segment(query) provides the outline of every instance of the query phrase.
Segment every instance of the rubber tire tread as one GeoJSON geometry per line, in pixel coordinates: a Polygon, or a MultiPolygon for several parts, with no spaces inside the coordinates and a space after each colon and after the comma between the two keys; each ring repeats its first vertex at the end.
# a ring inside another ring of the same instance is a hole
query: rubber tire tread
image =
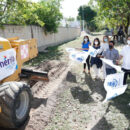
{"type": "Polygon", "coordinates": [[[32,96],[31,91],[27,84],[20,82],[7,82],[1,85],[0,86],[0,90],[3,90],[1,91],[0,92],[1,93],[2,93],[0,96],[0,105],[2,109],[2,112],[0,114],[0,127],[9,128],[18,128],[24,124],[29,116],[29,114],[31,106],[31,102],[32,96]],[[29,106],[27,111],[25,115],[21,120],[17,119],[15,111],[16,109],[16,100],[22,91],[26,91],[28,93],[29,99],[29,106]]]}

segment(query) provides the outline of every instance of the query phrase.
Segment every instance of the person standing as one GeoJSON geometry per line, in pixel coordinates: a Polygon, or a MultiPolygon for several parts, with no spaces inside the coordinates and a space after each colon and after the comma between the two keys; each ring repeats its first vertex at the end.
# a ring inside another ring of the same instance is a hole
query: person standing
{"type": "Polygon", "coordinates": [[[130,77],[130,37],[129,35],[127,41],[128,45],[125,45],[122,50],[120,54],[120,58],[119,61],[123,58],[122,70],[125,72],[124,79],[124,80],[123,84],[126,85],[126,82],[129,74],[130,77]]]}
{"type": "MultiPolygon", "coordinates": [[[[102,41],[100,49],[98,53],[98,54],[102,54],[103,53],[108,49],[109,49],[109,40],[108,36],[104,36],[103,39],[103,43],[102,41]]],[[[105,80],[106,76],[106,74],[105,63],[103,62],[102,70],[103,72],[103,80],[105,80]]]]}
{"type": "Polygon", "coordinates": [[[124,34],[123,30],[123,26],[120,26],[118,33],[118,35],[119,39],[117,39],[121,42],[125,42],[123,40],[124,34]]]}
{"type": "MultiPolygon", "coordinates": [[[[90,63],[93,71],[92,76],[94,79],[98,79],[100,74],[100,70],[102,66],[102,61],[97,57],[91,57],[90,63]]],[[[100,40],[97,38],[95,38],[93,44],[93,48],[97,49],[96,50],[100,49],[100,40]]]]}
{"type": "MultiPolygon", "coordinates": [[[[103,53],[101,57],[104,58],[108,59],[113,61],[114,64],[118,64],[117,61],[118,59],[119,61],[119,54],[118,49],[117,51],[114,47],[115,44],[114,41],[110,41],[109,44],[109,49],[108,49],[105,51],[103,53]]],[[[106,70],[106,75],[108,75],[116,73],[116,69],[106,64],[105,66],[106,70]]]]}
{"type": "MultiPolygon", "coordinates": [[[[89,47],[91,44],[88,36],[84,36],[83,42],[82,45],[82,50],[88,52],[89,48],[89,47]]],[[[90,56],[88,56],[86,60],[86,63],[84,63],[83,68],[84,68],[83,72],[86,72],[86,64],[88,68],[88,74],[90,74],[90,56]]]]}

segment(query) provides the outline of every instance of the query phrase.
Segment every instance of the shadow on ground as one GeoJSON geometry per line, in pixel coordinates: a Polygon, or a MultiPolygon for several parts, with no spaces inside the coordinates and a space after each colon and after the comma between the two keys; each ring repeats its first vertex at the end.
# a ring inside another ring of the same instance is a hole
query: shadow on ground
{"type": "MultiPolygon", "coordinates": [[[[70,90],[71,93],[74,99],[78,99],[81,104],[84,104],[93,102],[93,100],[90,95],[88,91],[83,90],[80,86],[75,86],[77,87],[72,87],[70,90]]],[[[69,71],[67,74],[66,79],[66,81],[73,83],[77,83],[76,76],[76,74],[74,74],[69,71]]]]}
{"type": "MultiPolygon", "coordinates": [[[[120,113],[123,113],[126,118],[130,121],[130,88],[129,86],[127,90],[124,94],[117,97],[111,100],[111,102],[109,102],[108,107],[106,111],[107,114],[109,112],[109,108],[111,105],[116,107],[119,111],[120,109],[120,113]]],[[[106,93],[103,86],[103,82],[102,81],[98,79],[97,81],[93,81],[91,77],[89,75],[85,74],[85,81],[86,83],[90,88],[92,92],[92,93],[96,92],[103,96],[105,98],[106,93]]],[[[109,129],[109,130],[113,128],[111,124],[107,124],[107,122],[104,116],[96,125],[92,130],[97,130],[101,129],[99,130],[109,129]]],[[[130,130],[130,125],[129,128],[130,130]]]]}
{"type": "Polygon", "coordinates": [[[110,129],[114,128],[112,124],[109,124],[105,118],[104,116],[91,130],[112,130],[110,129]]]}
{"type": "Polygon", "coordinates": [[[105,116],[110,110],[109,109],[111,105],[111,103],[109,103],[105,113],[104,115],[98,122],[91,130],[110,130],[115,127],[110,123],[108,123],[108,122],[105,117],[105,116]]]}
{"type": "MultiPolygon", "coordinates": [[[[87,84],[88,86],[92,92],[92,93],[87,92],[89,91],[84,91],[80,86],[71,88],[71,93],[74,98],[75,99],[79,99],[80,103],[89,103],[94,101],[91,97],[92,94],[95,93],[95,92],[100,94],[100,96],[101,94],[103,98],[101,100],[102,102],[105,98],[105,94],[106,95],[105,89],[104,89],[102,80],[98,79],[99,80],[93,80],[90,75],[89,75],[85,73],[84,74],[85,80],[84,84],[87,84]]],[[[66,81],[73,83],[77,83],[76,76],[76,74],[72,73],[69,71],[66,78],[66,81]]]]}
{"type": "MultiPolygon", "coordinates": [[[[119,111],[120,109],[121,114],[122,112],[126,118],[130,121],[130,88],[129,86],[127,90],[124,94],[117,97],[111,100],[111,101],[108,105],[108,110],[107,108],[106,113],[109,112],[109,108],[111,105],[116,107],[119,111]]],[[[86,83],[90,88],[92,92],[92,93],[96,92],[103,96],[104,99],[106,94],[106,93],[103,86],[103,82],[99,79],[97,81],[93,81],[93,80],[90,75],[85,74],[85,81],[86,83]]],[[[108,127],[105,128],[104,126],[103,129],[97,126],[102,126],[99,124],[102,124],[102,122],[106,122],[105,118],[103,117],[93,129],[94,130],[103,130],[109,128],[107,129],[111,129],[113,127],[110,124],[105,126],[110,126],[110,128],[108,127]]],[[[103,98],[102,101],[104,100],[103,98]]]]}
{"type": "MultiPolygon", "coordinates": [[[[130,89],[126,89],[128,90],[122,95],[118,97],[117,97],[114,99],[113,100],[111,104],[112,105],[116,107],[116,108],[120,110],[121,114],[122,112],[126,118],[130,121],[130,89]]],[[[130,125],[130,122],[129,123],[130,125]]]]}
{"type": "Polygon", "coordinates": [[[34,97],[31,105],[31,108],[36,109],[37,109],[42,103],[45,107],[47,103],[47,99],[42,98],[38,98],[34,97]]]}
{"type": "MultiPolygon", "coordinates": [[[[90,92],[84,90],[79,86],[73,87],[70,89],[71,93],[74,98],[79,100],[81,104],[85,104],[90,103],[94,101],[92,97],[90,96],[95,93],[96,93],[100,94],[103,98],[102,97],[101,102],[105,99],[106,93],[106,92],[103,86],[104,86],[102,80],[98,79],[99,80],[93,80],[89,74],[84,73],[85,77],[84,84],[88,84],[87,85],[90,89],[92,93],[88,93],[90,92]]],[[[124,94],[113,99],[109,102],[108,107],[105,114],[106,114],[109,113],[110,109],[109,111],[110,106],[113,106],[119,110],[120,110],[120,114],[121,112],[130,122],[130,85],[127,90],[124,94]]],[[[109,124],[105,118],[105,115],[104,115],[100,121],[91,129],[94,130],[110,130],[115,127],[111,124],[109,124]]],[[[66,78],[67,81],[73,83],[77,83],[76,78],[77,75],[73,73],[69,72],[66,78]]],[[[129,127],[128,129],[130,129],[129,127]]],[[[130,125],[129,126],[130,128],[130,125]]]]}
{"type": "Polygon", "coordinates": [[[84,91],[82,88],[78,87],[75,87],[71,88],[71,93],[74,99],[78,99],[81,104],[83,104],[90,103],[94,101],[91,97],[88,91],[84,91]]]}
{"type": "Polygon", "coordinates": [[[96,92],[97,93],[101,95],[103,96],[101,97],[103,97],[101,101],[103,101],[105,99],[106,93],[105,89],[104,89],[102,80],[101,79],[93,80],[90,75],[89,75],[85,73],[84,72],[85,76],[85,85],[86,83],[92,92],[91,95],[96,92]]]}
{"type": "Polygon", "coordinates": [[[73,74],[69,71],[67,74],[66,79],[66,81],[73,83],[77,83],[76,77],[77,76],[73,74]]]}

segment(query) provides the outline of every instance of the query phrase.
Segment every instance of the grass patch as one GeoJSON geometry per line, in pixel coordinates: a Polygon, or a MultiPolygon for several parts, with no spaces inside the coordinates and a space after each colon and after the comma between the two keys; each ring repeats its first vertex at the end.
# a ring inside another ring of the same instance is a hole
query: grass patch
{"type": "Polygon", "coordinates": [[[63,54],[62,50],[59,50],[59,46],[62,46],[60,45],[56,46],[50,47],[47,48],[47,52],[39,52],[38,56],[35,58],[25,63],[25,65],[34,66],[36,66],[45,61],[50,60],[59,60],[60,58],[63,54]]]}

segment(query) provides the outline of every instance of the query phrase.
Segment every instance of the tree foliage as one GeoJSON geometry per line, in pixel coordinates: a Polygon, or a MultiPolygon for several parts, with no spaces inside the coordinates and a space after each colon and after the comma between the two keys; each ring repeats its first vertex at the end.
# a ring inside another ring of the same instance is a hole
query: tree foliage
{"type": "Polygon", "coordinates": [[[60,0],[47,0],[49,1],[41,0],[41,1],[37,3],[33,3],[26,0],[0,0],[0,23],[1,25],[6,24],[24,25],[38,25],[45,28],[46,31],[51,32],[56,32],[59,24],[59,22],[62,18],[62,14],[60,12],[60,0]]]}
{"type": "Polygon", "coordinates": [[[71,17],[67,18],[65,18],[65,20],[70,22],[75,21],[75,18],[71,17]]]}
{"type": "Polygon", "coordinates": [[[128,33],[128,28],[130,24],[130,0],[93,0],[97,2],[99,8],[97,8],[98,10],[99,16],[98,14],[99,19],[101,19],[109,26],[114,27],[122,25],[126,36],[128,33]]]}
{"type": "Polygon", "coordinates": [[[80,6],[78,10],[79,14],[78,12],[78,19],[85,20],[86,24],[87,22],[87,26],[90,30],[94,30],[96,27],[96,25],[94,21],[96,20],[94,19],[97,15],[98,14],[94,11],[96,10],[94,10],[89,6],[83,5],[85,6],[80,6]]]}

